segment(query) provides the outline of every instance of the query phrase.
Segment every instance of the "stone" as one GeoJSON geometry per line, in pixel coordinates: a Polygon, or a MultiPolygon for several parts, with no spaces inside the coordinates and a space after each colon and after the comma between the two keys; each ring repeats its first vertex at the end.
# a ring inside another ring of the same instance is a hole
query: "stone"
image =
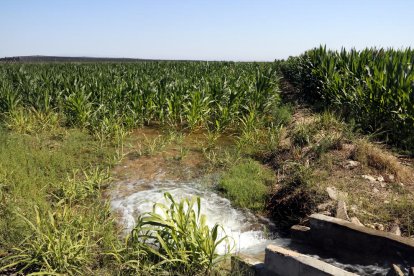
{"type": "Polygon", "coordinates": [[[326,190],[330,199],[335,200],[339,199],[338,198],[338,193],[335,187],[327,187],[326,190]]]}
{"type": "Polygon", "coordinates": [[[387,274],[385,275],[388,276],[404,276],[404,274],[399,266],[395,264],[393,264],[391,268],[387,274]]]}
{"type": "Polygon", "coordinates": [[[390,231],[391,233],[397,235],[397,236],[401,236],[401,232],[400,227],[396,224],[394,224],[390,231]]]}
{"type": "Polygon", "coordinates": [[[385,188],[387,186],[385,182],[381,182],[380,186],[383,188],[385,188]]]}
{"type": "Polygon", "coordinates": [[[360,162],[352,160],[348,160],[345,164],[344,167],[347,169],[353,169],[359,166],[360,164],[360,162]]]}
{"type": "Polygon", "coordinates": [[[327,187],[326,190],[330,199],[335,200],[335,201],[341,199],[343,200],[347,198],[348,194],[337,190],[335,187],[327,187]]]}
{"type": "Polygon", "coordinates": [[[376,178],[370,175],[361,175],[362,178],[370,181],[371,182],[376,182],[376,178]]]}
{"type": "Polygon", "coordinates": [[[384,178],[386,182],[394,182],[395,178],[396,177],[392,174],[385,174],[384,178]]]}
{"type": "Polygon", "coordinates": [[[350,221],[355,224],[360,226],[364,226],[359,220],[357,217],[351,217],[350,221]]]}
{"type": "Polygon", "coordinates": [[[380,191],[376,188],[373,188],[372,192],[373,190],[373,193],[378,193],[380,191]]]}
{"type": "Polygon", "coordinates": [[[376,230],[383,231],[385,230],[383,229],[385,229],[383,224],[377,223],[373,223],[374,226],[376,230]]]}
{"type": "Polygon", "coordinates": [[[339,200],[337,206],[336,214],[336,218],[343,219],[343,220],[347,220],[349,221],[350,219],[347,213],[347,209],[346,204],[343,200],[339,200]]]}
{"type": "Polygon", "coordinates": [[[377,181],[382,182],[384,182],[384,177],[382,176],[378,176],[377,179],[377,181]]]}

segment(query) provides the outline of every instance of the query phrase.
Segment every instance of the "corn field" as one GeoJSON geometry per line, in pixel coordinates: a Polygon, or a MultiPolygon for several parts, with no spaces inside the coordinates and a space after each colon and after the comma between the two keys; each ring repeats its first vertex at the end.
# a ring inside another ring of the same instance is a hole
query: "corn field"
{"type": "Polygon", "coordinates": [[[308,51],[298,58],[291,58],[282,65],[282,70],[287,78],[293,82],[300,85],[307,98],[322,99],[325,103],[339,108],[347,117],[352,118],[359,123],[367,130],[381,133],[392,141],[406,148],[412,148],[414,133],[414,50],[408,49],[404,50],[382,49],[366,49],[362,51],[352,50],[331,51],[322,46],[308,51]]]}
{"type": "Polygon", "coordinates": [[[171,126],[192,129],[205,128],[221,131],[234,127],[243,119],[253,115],[261,117],[265,116],[278,101],[278,79],[272,64],[195,62],[141,62],[143,63],[59,64],[4,64],[0,66],[0,113],[11,119],[18,117],[23,113],[31,112],[39,116],[54,118],[64,125],[85,128],[96,131],[116,125],[121,125],[128,129],[144,125],[171,126]]]}

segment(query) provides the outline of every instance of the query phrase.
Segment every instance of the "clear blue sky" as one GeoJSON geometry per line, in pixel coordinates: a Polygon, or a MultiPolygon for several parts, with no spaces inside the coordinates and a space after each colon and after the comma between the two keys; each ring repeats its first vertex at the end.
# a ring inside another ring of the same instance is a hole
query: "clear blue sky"
{"type": "Polygon", "coordinates": [[[338,49],[342,46],[361,48],[368,46],[397,47],[414,47],[414,0],[295,0],[274,1],[258,0],[195,0],[191,1],[155,0],[32,0],[0,0],[0,57],[23,55],[99,56],[174,59],[245,60],[272,60],[297,54],[324,43],[330,48],[338,49]]]}

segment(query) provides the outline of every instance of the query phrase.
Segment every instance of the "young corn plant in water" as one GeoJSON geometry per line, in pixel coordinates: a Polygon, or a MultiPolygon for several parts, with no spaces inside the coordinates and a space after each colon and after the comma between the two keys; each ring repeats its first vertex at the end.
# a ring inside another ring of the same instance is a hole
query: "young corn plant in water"
{"type": "Polygon", "coordinates": [[[129,242],[130,246],[140,244],[142,249],[156,261],[158,267],[166,271],[172,271],[186,275],[198,274],[200,273],[207,274],[213,271],[216,265],[227,257],[231,249],[229,237],[225,235],[223,228],[217,224],[210,228],[207,224],[205,215],[201,214],[201,200],[198,196],[191,199],[184,199],[178,202],[174,200],[170,193],[164,193],[167,204],[156,203],[153,207],[153,210],[139,217],[138,222],[136,226],[129,237],[129,242]],[[219,254],[217,251],[220,246],[224,248],[223,254],[219,254]]]}

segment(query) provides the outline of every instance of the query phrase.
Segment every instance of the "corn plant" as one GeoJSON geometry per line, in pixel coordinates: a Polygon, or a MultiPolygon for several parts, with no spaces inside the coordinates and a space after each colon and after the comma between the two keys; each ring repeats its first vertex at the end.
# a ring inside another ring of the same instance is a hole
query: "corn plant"
{"type": "Polygon", "coordinates": [[[318,98],[342,111],[348,117],[352,117],[367,130],[372,131],[380,130],[392,141],[401,146],[413,150],[414,108],[414,51],[409,48],[404,50],[384,49],[371,48],[360,51],[354,49],[337,51],[331,51],[321,47],[308,51],[300,57],[291,59],[282,67],[287,77],[299,85],[308,97],[318,98]],[[297,75],[301,76],[299,81],[297,75]]]}
{"type": "Polygon", "coordinates": [[[191,199],[183,199],[177,203],[169,193],[165,193],[164,196],[168,204],[155,203],[152,212],[146,213],[139,217],[137,225],[133,230],[129,238],[129,243],[132,245],[141,244],[142,248],[156,259],[159,266],[168,271],[173,270],[187,275],[197,273],[206,273],[211,272],[216,265],[226,257],[226,252],[229,253],[231,248],[229,238],[224,234],[224,230],[217,224],[210,228],[207,224],[205,215],[201,214],[201,204],[199,196],[191,199]],[[220,246],[225,246],[226,250],[225,255],[219,255],[216,249],[220,246]]]}
{"type": "Polygon", "coordinates": [[[163,62],[141,62],[143,63],[85,64],[5,64],[0,67],[0,113],[13,115],[13,111],[19,108],[36,110],[39,114],[58,114],[62,124],[89,129],[101,139],[107,139],[106,128],[114,122],[128,130],[145,125],[154,125],[169,126],[194,130],[202,128],[215,129],[220,132],[237,127],[240,118],[253,109],[260,113],[260,118],[269,114],[278,101],[278,79],[271,63],[247,63],[163,62]]]}

